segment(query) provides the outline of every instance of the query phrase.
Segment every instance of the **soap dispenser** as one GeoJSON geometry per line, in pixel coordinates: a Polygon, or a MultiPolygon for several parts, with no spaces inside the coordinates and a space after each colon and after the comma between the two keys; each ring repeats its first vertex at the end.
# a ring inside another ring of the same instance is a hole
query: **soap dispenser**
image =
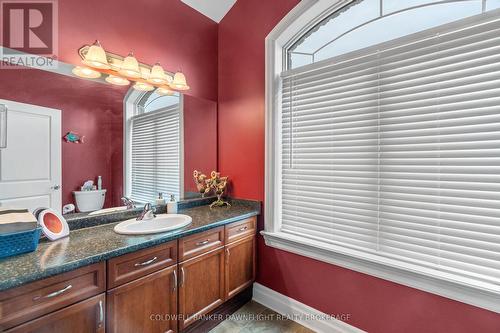
{"type": "Polygon", "coordinates": [[[173,194],[170,196],[170,200],[167,204],[167,213],[170,214],[176,214],[178,210],[178,205],[174,195],[173,194]]]}
{"type": "Polygon", "coordinates": [[[165,203],[166,203],[164,198],[163,197],[163,193],[161,192],[158,193],[158,198],[156,199],[156,203],[157,207],[159,205],[165,205],[165,203]]]}

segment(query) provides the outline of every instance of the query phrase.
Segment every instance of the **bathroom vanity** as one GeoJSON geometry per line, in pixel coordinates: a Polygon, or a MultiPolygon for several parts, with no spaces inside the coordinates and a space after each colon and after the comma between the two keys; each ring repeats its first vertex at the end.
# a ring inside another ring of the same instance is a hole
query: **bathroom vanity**
{"type": "Polygon", "coordinates": [[[255,277],[255,249],[256,217],[260,212],[260,203],[251,201],[235,200],[232,206],[210,210],[207,205],[183,209],[182,213],[193,217],[193,223],[187,227],[177,231],[159,234],[139,236],[120,235],[113,232],[114,222],[71,231],[69,238],[53,242],[42,242],[37,251],[0,261],[0,331],[12,332],[186,332],[198,325],[192,325],[209,313],[213,313],[251,286],[255,277]]]}

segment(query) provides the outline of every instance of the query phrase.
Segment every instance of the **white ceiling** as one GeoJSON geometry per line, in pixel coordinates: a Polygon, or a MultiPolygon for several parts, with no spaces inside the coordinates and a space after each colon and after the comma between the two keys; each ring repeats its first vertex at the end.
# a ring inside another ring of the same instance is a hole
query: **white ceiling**
{"type": "Polygon", "coordinates": [[[231,8],[237,0],[180,0],[184,3],[216,22],[219,23],[231,8]]]}

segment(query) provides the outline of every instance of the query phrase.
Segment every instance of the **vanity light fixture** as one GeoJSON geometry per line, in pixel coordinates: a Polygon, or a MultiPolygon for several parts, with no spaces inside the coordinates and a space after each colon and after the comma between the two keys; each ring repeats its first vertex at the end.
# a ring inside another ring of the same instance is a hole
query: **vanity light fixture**
{"type": "Polygon", "coordinates": [[[158,87],[155,92],[159,95],[164,96],[171,96],[175,94],[175,92],[167,87],[158,87]]]}
{"type": "Polygon", "coordinates": [[[116,76],[111,74],[107,76],[105,80],[106,81],[111,84],[123,86],[131,84],[130,83],[130,81],[125,78],[118,76],[116,76]]]}
{"type": "Polygon", "coordinates": [[[170,83],[170,86],[174,89],[183,91],[185,90],[189,90],[190,88],[187,84],[185,75],[181,72],[180,71],[175,73],[172,83],[170,83]]]}
{"type": "Polygon", "coordinates": [[[142,91],[151,91],[155,89],[156,88],[152,85],[144,82],[139,82],[139,81],[135,83],[133,87],[135,90],[142,91]]]}
{"type": "Polygon", "coordinates": [[[99,78],[101,75],[101,73],[92,69],[87,67],[77,66],[74,69],[73,67],[72,73],[80,77],[87,78],[99,78]]]}
{"type": "Polygon", "coordinates": [[[169,82],[168,78],[172,79],[170,77],[166,75],[161,65],[157,62],[152,68],[149,77],[147,81],[153,84],[165,84],[169,82]]]}
{"type": "Polygon", "coordinates": [[[86,55],[82,62],[87,65],[91,67],[102,69],[108,69],[111,67],[108,63],[106,53],[97,39],[94,44],[90,46],[86,55]]]}
{"type": "Polygon", "coordinates": [[[123,60],[121,67],[118,73],[124,76],[131,78],[139,78],[141,77],[141,73],[137,59],[134,56],[132,52],[130,52],[127,57],[123,60]]]}
{"type": "Polygon", "coordinates": [[[158,93],[164,95],[170,95],[174,93],[174,90],[183,91],[190,89],[187,84],[185,75],[181,72],[174,73],[166,71],[163,68],[158,62],[151,66],[147,64],[139,62],[131,52],[125,57],[105,51],[97,40],[94,44],[81,47],[78,51],[83,63],[88,67],[77,66],[73,69],[73,73],[78,76],[86,78],[96,78],[100,77],[101,73],[107,74],[106,81],[112,84],[119,85],[128,85],[131,81],[135,82],[132,88],[142,91],[151,91],[157,88],[158,93]]]}

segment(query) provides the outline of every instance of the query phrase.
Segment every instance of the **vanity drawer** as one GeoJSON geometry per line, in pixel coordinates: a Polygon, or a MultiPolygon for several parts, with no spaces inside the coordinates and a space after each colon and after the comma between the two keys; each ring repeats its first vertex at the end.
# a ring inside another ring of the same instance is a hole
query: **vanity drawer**
{"type": "Polygon", "coordinates": [[[108,273],[108,289],[112,288],[141,277],[158,270],[177,264],[177,241],[175,240],[153,247],[138,251],[110,259],[107,263],[108,273]]]}
{"type": "Polygon", "coordinates": [[[247,236],[255,234],[256,230],[256,216],[250,218],[239,221],[229,224],[225,226],[225,231],[226,243],[230,243],[243,238],[247,236]]]}
{"type": "Polygon", "coordinates": [[[31,283],[15,288],[0,292],[0,331],[28,321],[32,319],[62,308],[105,291],[105,263],[101,262],[31,283]]]}
{"type": "Polygon", "coordinates": [[[210,251],[224,245],[224,227],[219,227],[217,228],[211,229],[201,233],[195,234],[179,239],[179,260],[183,261],[196,256],[210,251]]]}

